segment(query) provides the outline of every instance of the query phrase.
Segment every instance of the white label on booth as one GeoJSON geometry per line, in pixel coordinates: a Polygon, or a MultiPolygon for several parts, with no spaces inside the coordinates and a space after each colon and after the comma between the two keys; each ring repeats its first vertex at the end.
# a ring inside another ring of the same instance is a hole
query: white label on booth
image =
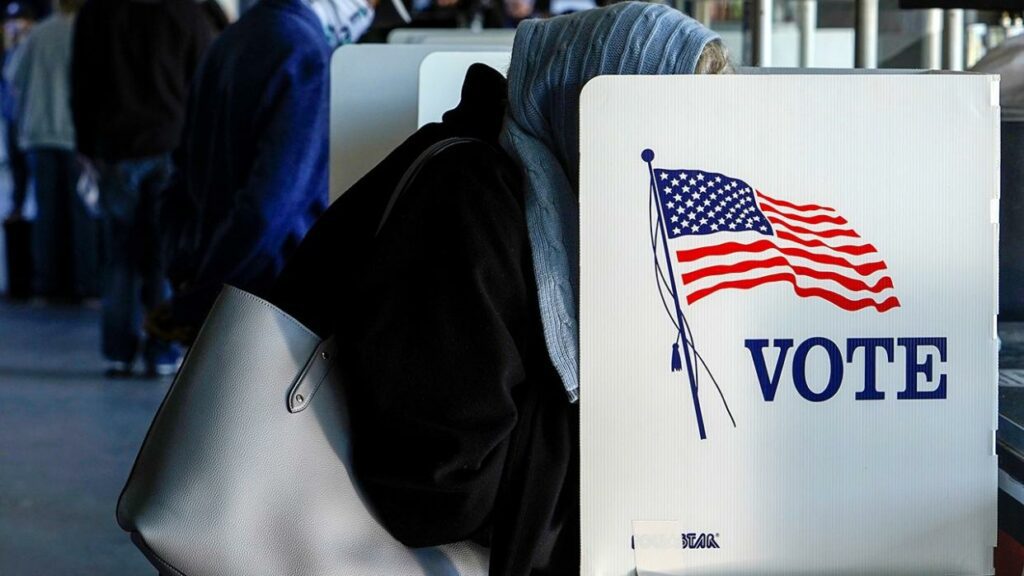
{"type": "Polygon", "coordinates": [[[624,576],[636,567],[640,575],[847,574],[990,575],[996,530],[997,468],[992,446],[998,358],[992,326],[995,313],[996,237],[989,206],[998,195],[998,110],[990,101],[990,78],[982,76],[852,76],[603,77],[591,82],[583,92],[581,116],[581,461],[583,574],[624,576]],[[679,527],[672,548],[636,551],[637,518],[667,520],[679,527]]]}

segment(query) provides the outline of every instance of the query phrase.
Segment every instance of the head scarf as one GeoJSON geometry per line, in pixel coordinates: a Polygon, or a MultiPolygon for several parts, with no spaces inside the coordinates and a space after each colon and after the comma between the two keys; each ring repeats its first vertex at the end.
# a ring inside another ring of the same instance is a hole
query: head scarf
{"type": "Polygon", "coordinates": [[[579,243],[578,239],[579,99],[583,86],[595,76],[615,74],[692,74],[707,43],[719,37],[693,19],[665,5],[630,2],[546,20],[523,21],[516,34],[508,77],[509,105],[501,139],[502,146],[521,167],[524,177],[526,216],[547,351],[571,401],[579,399],[578,314],[579,243]]]}

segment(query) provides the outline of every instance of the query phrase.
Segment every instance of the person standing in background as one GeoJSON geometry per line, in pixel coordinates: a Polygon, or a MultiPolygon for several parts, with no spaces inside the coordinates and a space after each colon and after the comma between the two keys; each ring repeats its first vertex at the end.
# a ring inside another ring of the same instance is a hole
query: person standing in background
{"type": "Polygon", "coordinates": [[[169,274],[176,290],[173,299],[149,317],[146,330],[163,338],[190,343],[225,282],[260,296],[270,287],[286,260],[328,204],[329,61],[334,47],[355,41],[371,26],[375,8],[363,0],[261,0],[217,39],[201,66],[192,89],[184,138],[177,155],[181,178],[167,193],[161,220],[168,224],[166,242],[171,259],[169,274]]]}
{"type": "Polygon", "coordinates": [[[7,78],[11,63],[28,35],[34,22],[32,11],[19,2],[10,2],[5,7],[3,30],[3,67],[4,73],[0,78],[0,113],[5,124],[5,144],[8,167],[11,173],[13,189],[12,206],[6,220],[17,220],[24,217],[24,209],[28,194],[29,172],[27,158],[18,145],[18,129],[16,96],[7,78]]]}
{"type": "Polygon", "coordinates": [[[102,352],[109,364],[108,377],[129,377],[137,355],[141,352],[148,376],[171,374],[176,370],[181,352],[172,344],[152,337],[142,338],[143,315],[170,295],[159,244],[158,198],[173,176],[170,154],[180,140],[189,85],[201,58],[215,35],[200,5],[194,0],[88,0],[79,13],[74,32],[71,100],[78,151],[99,174],[100,202],[106,239],[105,272],[102,318],[102,352]]]}
{"type": "Polygon", "coordinates": [[[36,282],[35,293],[52,301],[76,302],[95,293],[96,232],[90,215],[77,193],[79,172],[75,155],[75,136],[69,101],[71,48],[74,18],[81,0],[60,0],[57,12],[34,27],[11,63],[8,79],[17,98],[19,146],[28,156],[30,172],[34,185],[37,209],[33,235],[36,282]]]}
{"type": "Polygon", "coordinates": [[[209,22],[217,34],[223,32],[231,23],[231,19],[218,0],[199,0],[200,5],[209,22]]]}

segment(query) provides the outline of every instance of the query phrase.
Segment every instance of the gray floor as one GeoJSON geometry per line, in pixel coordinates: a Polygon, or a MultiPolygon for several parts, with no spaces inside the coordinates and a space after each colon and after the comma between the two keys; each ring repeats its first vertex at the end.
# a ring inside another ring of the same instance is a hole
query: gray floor
{"type": "Polygon", "coordinates": [[[115,523],[114,505],[150,421],[167,388],[170,380],[134,380],[110,381],[103,378],[98,352],[98,311],[94,308],[49,308],[0,302],[0,576],[151,575],[155,573],[115,523]]]}

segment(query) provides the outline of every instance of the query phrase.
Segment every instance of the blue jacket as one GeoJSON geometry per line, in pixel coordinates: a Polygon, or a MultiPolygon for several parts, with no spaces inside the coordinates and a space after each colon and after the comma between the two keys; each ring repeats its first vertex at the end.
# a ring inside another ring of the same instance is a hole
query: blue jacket
{"type": "Polygon", "coordinates": [[[176,321],[199,326],[224,282],[263,295],[328,202],[329,47],[316,15],[298,0],[261,0],[215,41],[201,63],[192,87],[183,142],[176,154],[181,180],[169,190],[162,211],[170,257],[170,275],[177,288],[171,307],[176,321]]]}

